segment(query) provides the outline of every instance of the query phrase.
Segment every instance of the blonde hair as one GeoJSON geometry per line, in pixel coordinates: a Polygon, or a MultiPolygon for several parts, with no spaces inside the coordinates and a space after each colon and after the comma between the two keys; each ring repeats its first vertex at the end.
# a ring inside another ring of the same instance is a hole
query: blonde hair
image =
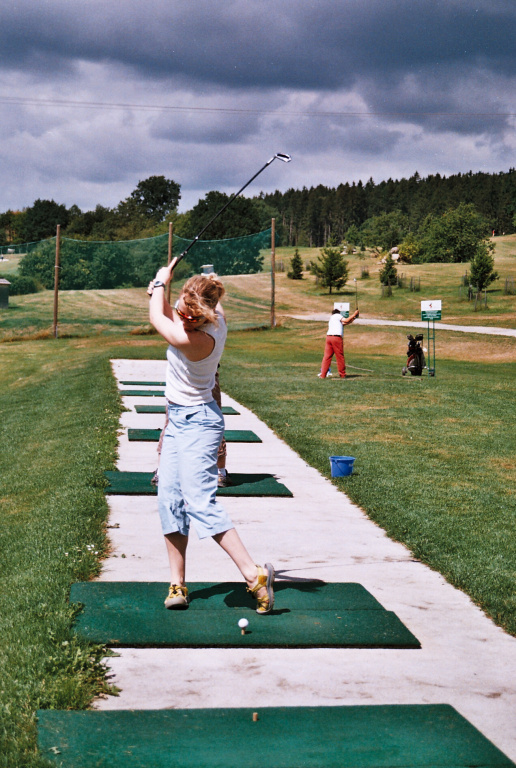
{"type": "Polygon", "coordinates": [[[218,303],[225,294],[224,286],[216,274],[212,273],[208,275],[196,275],[188,279],[184,285],[181,292],[181,297],[189,312],[195,316],[201,315],[205,317],[208,322],[218,325],[218,321],[215,309],[218,303]]]}

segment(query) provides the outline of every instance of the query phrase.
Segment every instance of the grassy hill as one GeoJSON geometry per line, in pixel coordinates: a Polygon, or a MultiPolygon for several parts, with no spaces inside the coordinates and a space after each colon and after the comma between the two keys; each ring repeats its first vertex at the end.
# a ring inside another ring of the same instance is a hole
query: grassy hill
{"type": "MultiPolygon", "coordinates": [[[[474,311],[474,302],[468,302],[461,281],[468,264],[444,264],[400,265],[397,270],[409,287],[411,277],[417,279],[422,290],[412,293],[407,287],[393,288],[393,296],[382,298],[378,275],[381,265],[371,253],[349,255],[349,279],[343,290],[330,296],[327,291],[316,285],[314,277],[306,270],[302,281],[289,280],[286,275],[294,248],[277,248],[277,264],[286,270],[276,274],[276,311],[278,323],[288,323],[290,315],[305,315],[331,311],[333,301],[348,301],[355,306],[355,288],[361,313],[367,317],[400,320],[420,320],[420,300],[440,298],[443,302],[443,321],[452,324],[498,326],[516,328],[516,296],[503,294],[505,278],[512,277],[516,283],[516,234],[496,239],[495,266],[501,277],[487,291],[488,306],[474,311]],[[368,278],[361,277],[366,268],[370,274],[368,278]]],[[[59,332],[61,336],[129,332],[140,333],[148,331],[147,298],[144,288],[130,288],[113,290],[61,291],[59,302],[59,332]]],[[[231,329],[238,329],[264,325],[270,323],[270,253],[267,253],[263,273],[224,277],[227,293],[225,304],[231,329]]],[[[10,297],[9,309],[0,310],[0,341],[18,338],[40,338],[50,335],[53,313],[53,291],[43,291],[37,294],[10,297]]],[[[320,249],[299,249],[305,263],[317,258],[320,249]]],[[[17,254],[6,265],[11,274],[16,272],[18,258],[17,254]]],[[[10,275],[0,264],[0,274],[10,275]]]]}

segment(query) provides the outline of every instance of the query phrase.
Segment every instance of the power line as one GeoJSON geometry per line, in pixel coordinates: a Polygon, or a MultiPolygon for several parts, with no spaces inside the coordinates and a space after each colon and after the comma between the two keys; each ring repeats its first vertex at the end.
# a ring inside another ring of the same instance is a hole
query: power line
{"type": "Polygon", "coordinates": [[[103,102],[37,98],[4,96],[0,95],[0,104],[4,104],[24,106],[42,106],[54,108],[72,108],[118,110],[127,109],[143,111],[205,112],[210,113],[218,113],[260,115],[273,115],[319,117],[425,117],[490,118],[497,117],[502,118],[515,117],[516,113],[504,112],[448,112],[406,111],[375,111],[363,110],[352,111],[284,110],[250,109],[223,107],[200,107],[190,106],[103,102]]]}

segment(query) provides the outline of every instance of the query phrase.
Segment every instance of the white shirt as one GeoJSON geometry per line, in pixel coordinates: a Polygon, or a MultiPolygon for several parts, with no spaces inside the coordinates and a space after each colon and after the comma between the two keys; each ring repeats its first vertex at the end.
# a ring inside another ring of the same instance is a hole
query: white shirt
{"type": "Polygon", "coordinates": [[[212,351],[206,358],[196,362],[190,361],[181,351],[170,345],[167,350],[167,358],[166,385],[165,394],[168,401],[181,405],[193,405],[211,402],[213,398],[212,391],[215,385],[215,376],[218,364],[222,355],[227,334],[227,327],[223,316],[217,311],[218,327],[211,323],[201,330],[213,337],[216,342],[212,351]]]}
{"type": "Polygon", "coordinates": [[[340,313],[338,314],[332,314],[329,319],[327,335],[339,336],[343,336],[343,326],[341,321],[342,317],[340,313]]]}

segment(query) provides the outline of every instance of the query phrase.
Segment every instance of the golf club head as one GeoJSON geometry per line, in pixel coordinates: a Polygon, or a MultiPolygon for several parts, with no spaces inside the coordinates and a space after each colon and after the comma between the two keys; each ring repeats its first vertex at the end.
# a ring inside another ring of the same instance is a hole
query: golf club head
{"type": "Polygon", "coordinates": [[[283,153],[276,153],[274,156],[275,159],[278,159],[282,161],[287,163],[291,161],[291,156],[287,154],[283,153]]]}

